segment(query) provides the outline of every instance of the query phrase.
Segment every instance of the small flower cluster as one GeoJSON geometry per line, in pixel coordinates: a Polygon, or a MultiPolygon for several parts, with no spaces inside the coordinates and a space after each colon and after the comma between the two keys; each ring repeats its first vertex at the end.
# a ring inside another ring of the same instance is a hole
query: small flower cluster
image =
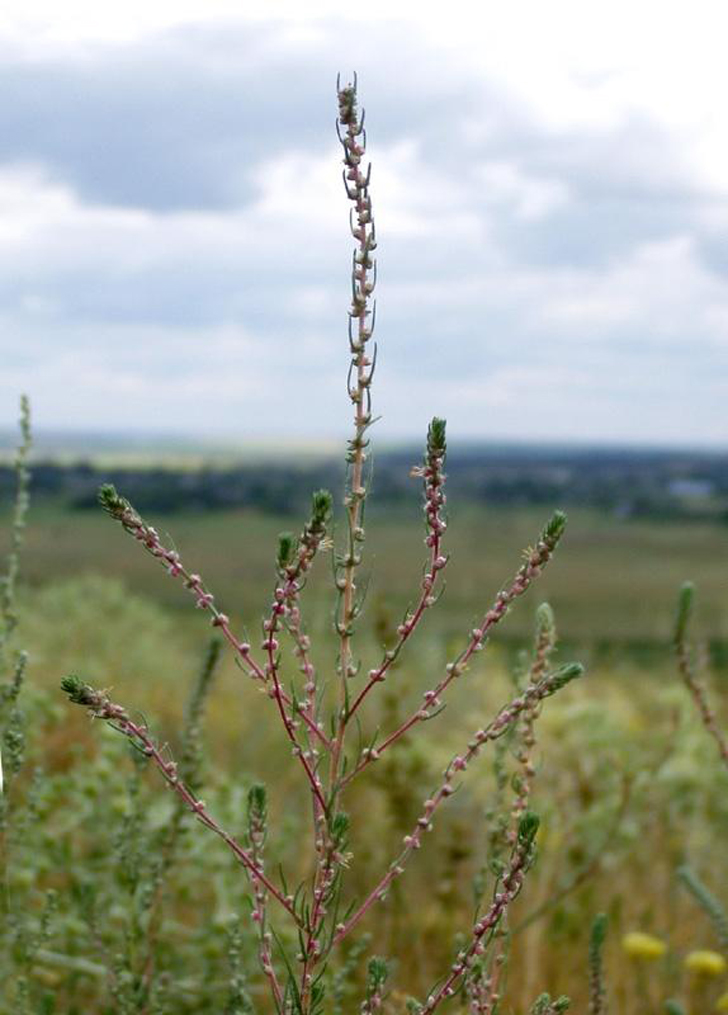
{"type": "MultiPolygon", "coordinates": [[[[626,934],[622,940],[622,948],[629,957],[636,960],[650,962],[663,958],[667,953],[668,948],[666,943],[661,939],[651,934],[639,931],[633,931],[626,934]]],[[[699,949],[688,952],[683,959],[684,968],[689,972],[699,976],[716,977],[723,975],[728,969],[728,962],[724,956],[718,952],[707,949],[699,949]]]]}
{"type": "Polygon", "coordinates": [[[361,1006],[361,1015],[373,1015],[382,1009],[384,998],[383,992],[388,973],[388,968],[386,963],[382,958],[374,956],[368,963],[366,997],[361,1006]]]}
{"type": "Polygon", "coordinates": [[[652,961],[662,958],[667,950],[666,944],[660,939],[648,933],[637,931],[626,933],[622,940],[622,947],[626,954],[631,958],[639,960],[652,961]]]}
{"type": "Polygon", "coordinates": [[[713,977],[722,976],[728,968],[728,964],[724,956],[717,952],[706,949],[692,951],[687,954],[684,960],[684,967],[690,972],[700,976],[713,977]]]}
{"type": "Polygon", "coordinates": [[[564,996],[552,1000],[549,994],[545,993],[540,995],[531,1007],[529,1011],[529,1015],[561,1015],[568,1010],[570,1006],[570,999],[564,996]]]}

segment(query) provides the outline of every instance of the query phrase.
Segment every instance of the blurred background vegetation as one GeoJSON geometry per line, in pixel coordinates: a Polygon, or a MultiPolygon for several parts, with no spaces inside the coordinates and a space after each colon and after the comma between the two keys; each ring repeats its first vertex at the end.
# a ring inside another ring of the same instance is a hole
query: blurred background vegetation
{"type": "MultiPolygon", "coordinates": [[[[562,660],[581,659],[588,675],[546,704],[538,726],[537,769],[532,805],[541,816],[540,858],[510,916],[510,969],[503,1011],[524,1012],[541,990],[572,996],[575,1010],[586,1010],[588,930],[597,911],[609,915],[605,962],[614,1011],[657,1014],[669,997],[679,997],[691,1015],[705,1015],[728,989],[728,976],[684,967],[689,952],[721,948],[711,922],[675,875],[687,863],[725,903],[725,846],[728,841],[728,780],[676,674],[670,641],[677,588],[686,577],[698,585],[697,636],[721,721],[727,721],[728,635],[725,572],[728,506],[728,471],[719,455],[470,449],[449,457],[447,589],[385,686],[367,702],[364,731],[391,727],[411,709],[520,562],[554,505],[568,508],[568,531],[553,563],[508,617],[449,699],[445,713],[405,741],[351,791],[354,892],[363,892],[393,855],[447,762],[480,723],[513,694],[512,674],[532,640],[534,610],[545,599],[555,608],[562,660]],[[625,934],[647,932],[665,945],[658,955],[622,945],[625,934]]],[[[20,704],[24,727],[23,765],[8,791],[10,821],[3,828],[5,930],[11,940],[3,955],[0,1010],[11,1012],[268,1012],[255,964],[255,939],[245,920],[247,883],[225,848],[184,817],[168,866],[160,867],[174,805],[157,777],[114,733],[67,706],[57,686],[62,675],[74,671],[146,716],[157,738],[179,757],[186,706],[209,643],[208,622],[179,587],[92,504],[100,480],[112,480],[205,579],[235,627],[255,641],[272,586],[277,532],[300,526],[312,487],[340,484],[339,468],[325,456],[244,466],[160,460],[121,464],[111,459],[37,461],[33,468],[33,504],[26,541],[15,644],[30,653],[20,704]]],[[[456,937],[471,921],[474,885],[485,876],[495,827],[511,800],[512,747],[506,743],[480,760],[385,905],[374,911],[363,931],[374,935],[377,952],[397,957],[390,1010],[401,1011],[406,993],[423,994],[451,957],[456,937]]],[[[240,834],[249,786],[260,779],[270,787],[270,854],[294,876],[305,872],[298,815],[307,814],[305,797],[268,702],[223,652],[207,703],[201,780],[212,811],[240,834]]],[[[424,560],[419,484],[407,475],[420,453],[403,449],[378,456],[367,528],[368,610],[357,642],[364,670],[375,663],[417,589],[424,560]]],[[[326,557],[319,561],[306,591],[306,619],[320,673],[333,672],[331,573],[326,557]]],[[[344,1013],[357,1010],[362,969],[355,956],[339,983],[344,1013]]],[[[9,541],[12,469],[0,471],[9,541]]]]}

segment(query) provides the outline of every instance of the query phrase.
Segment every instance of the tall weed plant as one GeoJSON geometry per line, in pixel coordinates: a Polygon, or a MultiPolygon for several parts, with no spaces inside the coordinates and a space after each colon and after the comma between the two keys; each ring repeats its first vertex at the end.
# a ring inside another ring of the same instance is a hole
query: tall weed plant
{"type": "MultiPolygon", "coordinates": [[[[343,152],[345,194],[351,204],[351,230],[354,240],[348,332],[349,363],[347,388],[354,415],[347,450],[343,518],[334,525],[334,497],[325,489],[313,493],[310,516],[298,534],[282,533],[277,546],[272,593],[258,641],[240,635],[206,583],[112,485],[102,487],[99,498],[105,511],[188,592],[197,608],[209,614],[212,625],[247,677],[270,699],[270,749],[290,751],[307,792],[307,834],[301,821],[299,850],[308,868],[304,875],[286,869],[268,846],[268,794],[261,783],[248,792],[246,825],[242,834],[226,826],[202,797],[195,776],[196,753],[189,738],[181,756],[175,759],[145,717],[75,674],[61,683],[69,698],[126,739],[174,795],[178,804],[158,858],[161,880],[184,811],[230,850],[248,883],[251,903],[248,917],[257,931],[259,968],[270,992],[265,1010],[301,1015],[321,1015],[339,1005],[341,971],[361,951],[359,934],[366,924],[376,938],[376,909],[384,904],[415,854],[425,846],[436,819],[487,747],[518,729],[522,741],[518,787],[468,924],[447,967],[431,971],[432,985],[424,997],[405,1001],[409,1012],[429,1015],[454,998],[468,997],[473,1012],[492,1012],[498,1000],[497,969],[489,960],[511,904],[520,893],[534,860],[539,819],[529,808],[535,723],[545,701],[583,673],[580,664],[552,666],[553,624],[549,609],[541,610],[534,658],[512,698],[487,721],[476,721],[471,735],[421,802],[393,857],[363,894],[350,892],[348,878],[357,861],[356,831],[346,802],[353,784],[384,763],[399,742],[438,718],[495,627],[550,562],[565,528],[565,515],[556,513],[528,549],[512,580],[498,592],[442,673],[435,673],[419,705],[391,729],[369,728],[364,707],[385,682],[397,679],[393,668],[440,595],[446,565],[446,423],[436,416],[429,424],[422,463],[412,471],[422,482],[426,556],[417,594],[378,662],[366,669],[357,651],[357,629],[366,597],[361,575],[366,541],[365,512],[369,492],[370,430],[374,423],[372,389],[378,350],[374,340],[377,243],[370,187],[371,167],[365,165],[366,134],[354,84],[338,88],[338,130],[343,152]],[[339,648],[334,673],[320,672],[313,663],[305,613],[305,586],[320,556],[333,555],[334,626],[339,648]]],[[[370,1014],[383,1010],[390,987],[390,956],[365,955],[366,978],[356,1009],[370,1014]]],[[[211,674],[219,647],[215,642],[204,673],[211,674]]],[[[199,713],[205,689],[201,686],[193,708],[199,713]]]]}
{"type": "MultiPolygon", "coordinates": [[[[569,1008],[563,985],[575,985],[588,1011],[703,1013],[724,1003],[725,910],[713,858],[715,829],[728,830],[724,772],[707,769],[708,746],[680,713],[679,688],[665,696],[643,688],[629,707],[606,686],[561,691],[583,673],[577,663],[557,664],[556,618],[545,602],[536,611],[533,647],[519,656],[506,683],[483,682],[482,651],[490,646],[491,669],[503,669],[490,637],[551,560],[566,527],[561,512],[550,518],[504,586],[485,602],[442,662],[430,634],[447,567],[446,424],[437,416],[426,427],[424,454],[411,473],[421,484],[425,555],[408,610],[396,619],[382,599],[368,598],[367,525],[374,415],[376,239],[364,126],[355,84],[337,88],[339,133],[354,244],[348,324],[348,392],[353,412],[342,503],[320,489],[298,534],[282,533],[271,557],[271,591],[258,638],[239,629],[200,574],[109,484],[99,491],[101,506],[179,586],[214,629],[193,670],[189,637],[162,612],[111,580],[89,577],[18,599],[20,555],[28,506],[29,408],[23,399],[9,552],[0,595],[0,732],[5,781],[0,799],[0,867],[3,901],[0,1013],[33,1013],[199,1013],[305,1015],[557,1013],[569,1008]],[[235,775],[212,764],[203,746],[206,714],[217,708],[215,725],[235,747],[235,775]],[[37,665],[52,672],[75,656],[77,672],[61,683],[78,712],[69,711],[42,681],[27,679],[37,665]],[[246,684],[241,715],[211,692],[227,678],[230,660],[246,684]],[[329,573],[333,607],[328,635],[309,604],[329,573]],[[683,915],[703,910],[705,936],[691,949],[683,915]],[[191,685],[177,730],[169,720],[182,683],[191,685]],[[86,716],[101,720],[113,733],[99,737],[86,716]],[[29,655],[17,645],[27,637],[40,650],[29,655]],[[547,700],[559,692],[564,705],[551,711],[547,700]]],[[[679,671],[722,761],[726,760],[721,720],[688,639],[693,589],[682,590],[674,638],[679,671]]]]}

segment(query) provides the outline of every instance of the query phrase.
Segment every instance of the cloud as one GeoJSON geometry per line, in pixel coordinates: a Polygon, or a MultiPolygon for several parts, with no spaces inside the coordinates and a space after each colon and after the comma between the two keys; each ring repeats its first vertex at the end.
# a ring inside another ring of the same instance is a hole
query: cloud
{"type": "Polygon", "coordinates": [[[574,95],[594,95],[599,114],[585,120],[578,102],[561,118],[544,114],[544,100],[515,85],[491,50],[481,65],[406,21],[357,23],[334,18],[309,24],[259,21],[173,25],[129,40],[51,46],[33,55],[7,40],[0,80],[0,317],[4,364],[2,418],[13,419],[16,392],[28,387],[47,425],[123,428],[285,433],[292,418],[319,434],[343,432],[347,410],[343,388],[350,240],[333,127],[333,82],[343,54],[359,67],[368,112],[380,265],[378,338],[381,343],[377,398],[390,438],[420,434],[433,411],[451,416],[451,431],[469,437],[716,442],[728,436],[719,423],[728,358],[728,201],[690,159],[679,130],[621,94],[621,79],[606,63],[568,79],[574,95]]]}

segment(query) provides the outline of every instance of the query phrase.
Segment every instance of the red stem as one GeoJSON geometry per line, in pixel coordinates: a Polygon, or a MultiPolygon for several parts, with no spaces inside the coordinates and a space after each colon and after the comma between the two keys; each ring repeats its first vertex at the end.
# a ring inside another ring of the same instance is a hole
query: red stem
{"type": "Polygon", "coordinates": [[[528,687],[525,691],[500,710],[494,719],[474,735],[463,755],[455,758],[447,767],[444,781],[437,791],[424,802],[424,810],[411,833],[404,838],[405,847],[383,877],[358,908],[344,924],[340,924],[334,938],[334,944],[339,943],[360,921],[376,901],[383,898],[393,880],[404,872],[404,866],[413,851],[420,848],[422,833],[431,830],[431,819],[440,804],[455,792],[451,779],[456,772],[464,772],[486,743],[500,738],[524,711],[534,706],[553,692],[552,677],[546,676],[536,684],[528,687]]]}
{"type": "Polygon", "coordinates": [[[342,781],[341,786],[345,786],[373,762],[379,759],[383,753],[397,741],[412,727],[418,723],[432,717],[429,708],[438,706],[441,695],[455,679],[464,673],[473,654],[481,650],[489,632],[505,615],[511,602],[526,591],[551,557],[554,548],[541,540],[535,549],[531,550],[527,561],[520,569],[510,587],[499,593],[494,604],[485,615],[479,627],[473,629],[469,643],[461,655],[446,667],[446,676],[432,689],[424,694],[425,704],[408,718],[377,747],[368,750],[351,771],[342,781]]]}
{"type": "Polygon", "coordinates": [[[142,746],[146,755],[152,759],[168,784],[194,813],[198,820],[222,839],[246,869],[252,880],[259,881],[289,914],[299,928],[303,927],[292,904],[270,880],[256,863],[250,853],[243,847],[210,816],[205,807],[204,801],[197,799],[192,791],[177,778],[177,765],[172,761],[166,761],[144,727],[139,725],[129,718],[121,707],[110,703],[102,710],[94,710],[94,714],[113,723],[115,727],[133,740],[137,740],[142,746]]]}
{"type": "Polygon", "coordinates": [[[427,465],[423,471],[425,478],[425,503],[427,524],[429,531],[425,542],[430,548],[429,568],[422,582],[423,590],[416,609],[398,629],[398,640],[394,647],[386,652],[380,665],[369,672],[367,682],[349,709],[347,716],[347,724],[374,686],[385,679],[387,672],[418,625],[425,612],[435,601],[433,593],[439,572],[446,566],[448,558],[441,556],[441,538],[446,526],[440,515],[440,511],[446,500],[441,490],[444,479],[441,469],[442,465],[442,458],[438,458],[427,465]]]}
{"type": "Polygon", "coordinates": [[[681,641],[677,647],[677,654],[679,671],[692,697],[704,726],[715,742],[722,760],[728,767],[728,744],[722,731],[718,725],[715,713],[709,703],[706,691],[695,674],[687,645],[681,641]]]}
{"type": "MultiPolygon", "coordinates": [[[[127,505],[126,511],[115,516],[126,530],[142,543],[149,553],[163,564],[172,577],[180,577],[189,591],[196,597],[198,607],[207,610],[211,613],[213,626],[218,627],[244,665],[249,676],[263,684],[267,684],[268,679],[265,671],[251,654],[251,646],[246,642],[239,641],[231,629],[229,618],[216,607],[213,596],[206,587],[199,575],[190,573],[182,563],[177,553],[163,546],[155,529],[144,522],[136,513],[131,505],[127,505]]],[[[330,752],[332,744],[315,722],[309,715],[301,713],[303,720],[312,732],[330,752]]],[[[283,688],[279,688],[279,697],[285,706],[291,707],[292,703],[290,698],[283,688]]]]}

